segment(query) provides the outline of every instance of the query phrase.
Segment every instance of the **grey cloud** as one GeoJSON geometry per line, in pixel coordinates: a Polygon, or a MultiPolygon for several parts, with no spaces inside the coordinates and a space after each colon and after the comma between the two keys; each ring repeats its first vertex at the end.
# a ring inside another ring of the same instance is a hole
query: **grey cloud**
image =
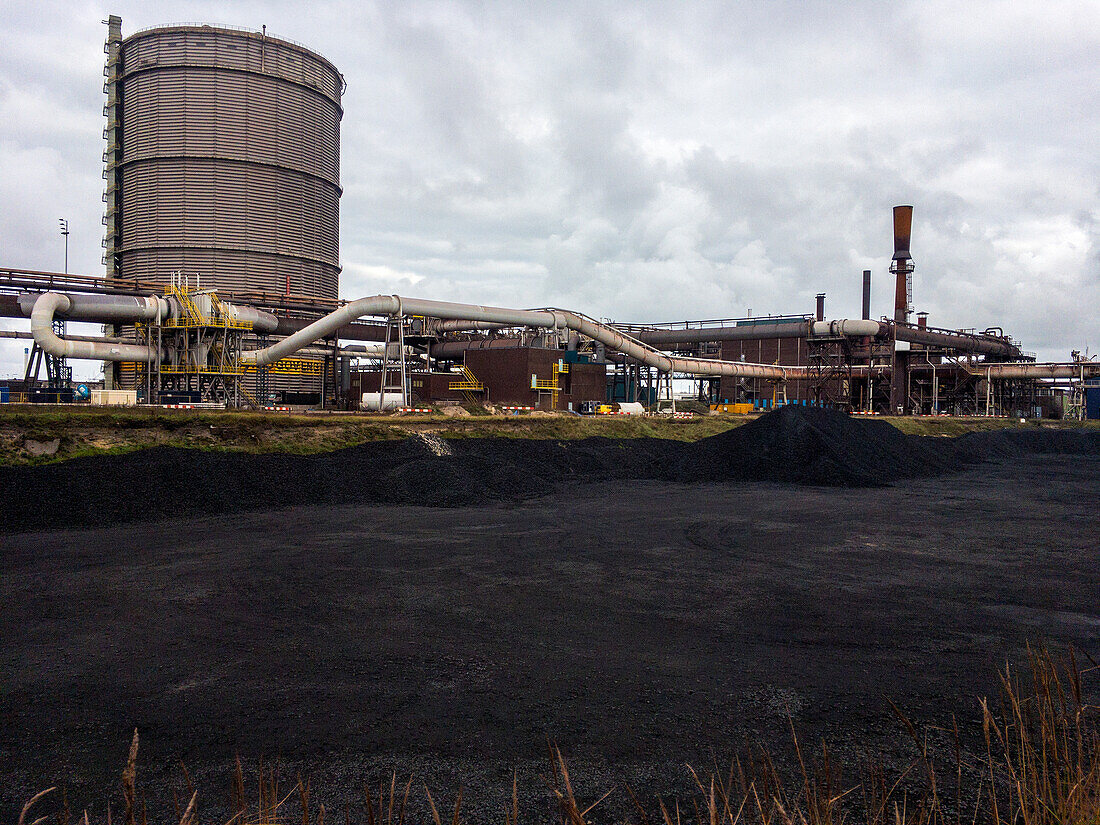
{"type": "MultiPolygon", "coordinates": [[[[348,78],[342,146],[344,294],[412,289],[429,297],[532,306],[563,304],[594,314],[635,320],[811,311],[815,292],[828,292],[830,315],[858,312],[860,270],[875,270],[875,314],[889,312],[890,206],[915,204],[916,301],[938,325],[1002,325],[1043,357],[1063,358],[1091,335],[1100,296],[1097,196],[1100,104],[1095,65],[1100,49],[1100,11],[1091,3],[615,3],[314,3],[304,15],[298,2],[162,3],[155,8],[129,0],[115,4],[127,30],[186,19],[258,27],[298,40],[330,58],[348,78]]],[[[11,40],[23,45],[0,56],[0,214],[5,230],[3,264],[49,269],[59,267],[55,218],[65,213],[74,223],[73,269],[99,273],[102,8],[56,2],[43,14],[30,2],[17,5],[10,18],[11,40]]],[[[0,347],[0,371],[13,371],[14,350],[0,347]]]]}

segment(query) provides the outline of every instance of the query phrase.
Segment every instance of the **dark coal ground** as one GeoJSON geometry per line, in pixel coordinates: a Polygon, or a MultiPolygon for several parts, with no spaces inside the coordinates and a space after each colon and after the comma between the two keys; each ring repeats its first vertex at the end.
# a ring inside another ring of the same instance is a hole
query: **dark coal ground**
{"type": "MultiPolygon", "coordinates": [[[[788,711],[805,743],[827,738],[851,771],[868,748],[899,772],[916,754],[885,701],[888,696],[921,721],[980,730],[976,697],[996,693],[996,672],[1006,659],[1021,662],[1028,641],[1070,645],[1100,659],[1100,457],[1097,434],[1027,430],[944,439],[912,439],[883,424],[800,411],[771,416],[698,444],[592,440],[580,442],[454,441],[445,457],[433,438],[366,446],[323,457],[247,456],[166,450],[0,471],[4,534],[0,554],[0,817],[14,821],[23,800],[48,785],[67,784],[70,803],[102,817],[109,797],[118,805],[118,778],[134,726],[143,734],[139,775],[153,816],[169,815],[171,788],[182,790],[181,759],[204,790],[199,812],[216,822],[228,802],[232,759],[278,759],[288,781],[300,771],[313,776],[314,802],[360,804],[363,781],[413,774],[450,802],[462,784],[468,818],[500,820],[518,770],[522,808],[535,816],[548,811],[546,741],[560,743],[587,801],[627,781],[645,800],[691,793],[685,761],[704,769],[752,741],[789,753],[788,711]],[[197,495],[206,496],[206,514],[165,520],[197,495]]],[[[599,821],[631,807],[621,792],[595,813],[599,821]]]]}
{"type": "Polygon", "coordinates": [[[954,440],[905,435],[884,421],[854,419],[828,410],[790,406],[720,435],[691,444],[667,440],[595,438],[573,441],[476,438],[443,441],[434,437],[374,442],[322,455],[248,454],[157,447],[130,454],[84,458],[40,466],[0,467],[0,534],[61,527],[100,526],[178,516],[183,510],[192,515],[223,514],[307,504],[384,503],[450,507],[528,499],[574,483],[649,480],[695,483],[760,480],[843,487],[879,487],[909,479],[958,472],[983,461],[1013,459],[1036,452],[1100,456],[1100,431],[1035,429],[975,433],[954,440]]]}

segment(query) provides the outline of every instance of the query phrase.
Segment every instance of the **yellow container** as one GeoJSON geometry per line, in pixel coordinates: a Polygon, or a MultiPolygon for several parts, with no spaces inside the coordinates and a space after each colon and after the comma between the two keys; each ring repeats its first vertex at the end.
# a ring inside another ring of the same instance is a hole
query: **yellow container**
{"type": "Polygon", "coordinates": [[[753,407],[752,403],[735,403],[733,404],[712,404],[710,408],[713,411],[724,413],[738,414],[741,415],[753,413],[753,407]]]}

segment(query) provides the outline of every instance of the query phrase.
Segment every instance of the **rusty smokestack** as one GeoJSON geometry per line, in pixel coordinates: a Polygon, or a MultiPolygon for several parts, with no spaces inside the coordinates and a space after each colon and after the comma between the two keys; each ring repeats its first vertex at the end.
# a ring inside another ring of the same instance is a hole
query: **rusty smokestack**
{"type": "Polygon", "coordinates": [[[871,270],[863,270],[862,314],[862,320],[870,320],[871,277],[871,270]]]}
{"type": "Polygon", "coordinates": [[[816,295],[816,320],[821,321],[825,320],[825,293],[820,293],[816,295]]]}
{"type": "Polygon", "coordinates": [[[899,323],[907,322],[911,304],[912,276],[913,269],[910,252],[913,207],[909,205],[898,205],[893,208],[894,242],[894,251],[891,269],[896,275],[895,304],[895,321],[899,323]]]}
{"type": "Polygon", "coordinates": [[[909,205],[901,205],[893,207],[894,242],[894,251],[893,260],[910,260],[910,247],[913,207],[909,205]]]}

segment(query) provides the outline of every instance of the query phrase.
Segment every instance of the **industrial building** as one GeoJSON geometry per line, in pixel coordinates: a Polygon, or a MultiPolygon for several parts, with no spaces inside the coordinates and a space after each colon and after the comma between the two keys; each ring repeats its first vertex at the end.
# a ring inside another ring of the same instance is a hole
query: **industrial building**
{"type": "Polygon", "coordinates": [[[869,413],[1085,417],[1094,396],[1085,383],[1100,376],[1100,362],[1083,359],[1041,365],[1002,329],[954,330],[930,327],[924,314],[913,315],[912,205],[894,207],[893,317],[870,317],[872,272],[864,271],[862,311],[827,319],[823,292],[813,312],[775,317],[651,323],[601,322],[567,309],[511,309],[384,295],[349,301],[339,300],[340,127],[344,78],[330,62],[300,45],[261,32],[197,25],[154,27],[123,38],[121,18],[110,17],[105,48],[105,278],[0,268],[0,316],[30,319],[30,330],[2,333],[33,341],[22,387],[9,389],[8,399],[75,401],[65,360],[82,357],[107,363],[104,388],[130,391],[141,404],[201,403],[253,409],[276,403],[383,410],[418,404],[483,403],[566,411],[607,399],[652,404],[673,394],[674,379],[693,379],[698,400],[713,405],[743,404],[759,410],[786,403],[816,404],[869,413]],[[104,336],[67,336],[67,319],[105,324],[104,336]]]}

